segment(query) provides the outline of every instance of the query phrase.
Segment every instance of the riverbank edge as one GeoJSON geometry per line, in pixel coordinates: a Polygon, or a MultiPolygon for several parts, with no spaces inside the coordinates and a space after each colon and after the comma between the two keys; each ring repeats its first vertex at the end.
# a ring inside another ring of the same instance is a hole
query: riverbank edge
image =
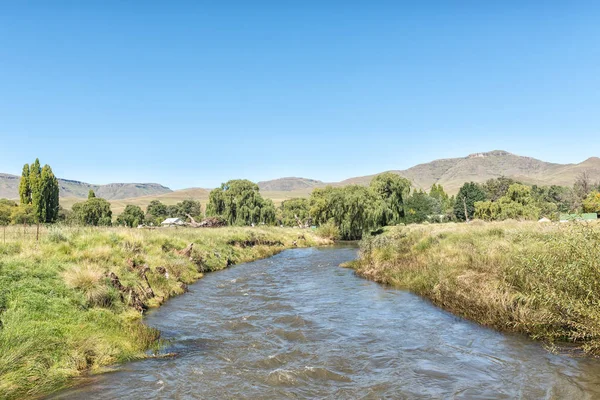
{"type": "MultiPolygon", "coordinates": [[[[96,236],[117,235],[119,239],[114,247],[123,247],[140,245],[141,249],[131,251],[133,257],[123,258],[121,267],[107,269],[106,274],[115,270],[128,287],[144,288],[151,287],[155,294],[150,298],[144,298],[144,308],[158,308],[169,299],[187,292],[187,286],[201,279],[205,273],[217,271],[240,264],[270,257],[288,249],[295,248],[332,245],[333,241],[316,236],[312,231],[280,228],[249,228],[217,228],[206,230],[179,229],[175,231],[141,232],[124,228],[95,228],[78,229],[78,231],[87,231],[96,236]],[[160,280],[165,280],[163,263],[141,263],[146,259],[156,259],[150,253],[158,252],[166,254],[184,267],[180,272],[173,266],[172,279],[167,275],[166,279],[170,284],[165,286],[160,280]],[[138,274],[139,263],[148,269],[147,274],[138,274]],[[191,243],[196,243],[191,253],[185,253],[191,243]],[[124,279],[124,269],[133,272],[124,279]],[[208,243],[203,242],[204,236],[212,236],[208,243]],[[157,240],[157,236],[161,236],[163,240],[157,240]]],[[[130,304],[115,312],[119,313],[123,324],[122,329],[132,334],[125,338],[127,347],[135,349],[132,354],[108,358],[97,357],[83,366],[79,365],[53,382],[46,381],[42,388],[34,384],[37,379],[28,379],[32,384],[21,387],[9,387],[7,391],[0,390],[1,397],[8,400],[26,397],[36,399],[44,398],[75,385],[78,378],[112,370],[110,367],[119,365],[125,362],[152,357],[146,351],[160,346],[160,332],[144,324],[143,313],[134,310],[130,304]]],[[[64,236],[62,240],[51,239],[38,246],[37,256],[40,256],[39,250],[49,246],[64,245],[69,242],[69,228],[58,228],[53,235],[64,236]]],[[[31,249],[26,248],[27,244],[18,244],[30,257],[31,249]]],[[[89,253],[94,253],[93,246],[84,250],[89,253]]],[[[63,276],[67,273],[63,270],[59,275],[63,276]]],[[[81,291],[70,287],[68,290],[81,291]]],[[[102,245],[107,241],[97,241],[102,245]]],[[[0,389],[7,388],[6,383],[0,389]]]]}
{"type": "Polygon", "coordinates": [[[385,285],[417,294],[444,310],[460,317],[502,332],[524,334],[534,340],[542,341],[549,350],[564,350],[571,354],[585,354],[589,356],[600,356],[600,310],[596,309],[600,295],[590,297],[589,293],[595,293],[591,274],[596,278],[600,278],[596,260],[600,259],[600,251],[596,245],[600,240],[600,224],[540,224],[514,221],[491,223],[479,222],[473,225],[451,224],[424,226],[390,227],[383,235],[362,240],[358,259],[345,263],[342,267],[353,269],[358,276],[385,285]]]}

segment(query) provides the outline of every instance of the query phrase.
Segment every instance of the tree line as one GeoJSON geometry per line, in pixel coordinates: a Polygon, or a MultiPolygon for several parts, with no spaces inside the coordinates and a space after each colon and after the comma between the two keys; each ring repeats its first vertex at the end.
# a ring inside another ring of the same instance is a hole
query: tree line
{"type": "Polygon", "coordinates": [[[257,224],[291,226],[317,226],[328,230],[332,236],[350,240],[359,239],[366,233],[375,231],[384,226],[401,224],[463,221],[476,218],[486,220],[556,218],[560,212],[600,212],[600,182],[593,183],[587,173],[580,174],[573,187],[528,185],[507,177],[494,178],[482,183],[466,182],[455,196],[449,196],[441,185],[435,184],[427,191],[413,188],[409,180],[393,173],[384,173],[375,177],[368,186],[351,185],[340,187],[315,188],[309,198],[295,198],[283,201],[277,208],[271,200],[262,197],[258,185],[248,180],[230,180],[210,192],[205,215],[199,201],[188,199],[174,205],[166,205],[157,200],[150,201],[144,212],[140,206],[128,205],[114,221],[109,201],[98,197],[90,190],[87,200],[74,204],[70,211],[61,209],[58,199],[58,181],[47,164],[42,168],[37,158],[33,164],[24,166],[19,189],[20,203],[0,199],[0,224],[17,223],[49,223],[60,221],[71,224],[98,226],[120,225],[132,227],[140,225],[158,225],[168,217],[187,218],[219,217],[228,224],[240,226],[257,224]]]}

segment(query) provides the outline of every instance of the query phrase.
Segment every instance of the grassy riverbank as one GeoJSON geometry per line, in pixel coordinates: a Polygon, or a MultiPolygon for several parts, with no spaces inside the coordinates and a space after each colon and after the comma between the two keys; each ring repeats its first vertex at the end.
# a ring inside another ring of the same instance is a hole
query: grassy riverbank
{"type": "Polygon", "coordinates": [[[571,342],[590,354],[600,355],[600,224],[548,224],[511,222],[487,223],[477,221],[471,224],[448,224],[389,228],[384,234],[361,242],[361,259],[349,264],[362,276],[386,284],[412,291],[431,300],[435,304],[455,314],[499,330],[525,333],[534,338],[554,344],[571,342]]]}
{"type": "Polygon", "coordinates": [[[20,230],[9,228],[8,241],[0,244],[0,399],[29,398],[54,391],[69,384],[70,380],[84,372],[108,365],[143,357],[146,350],[158,344],[159,333],[143,324],[140,308],[158,306],[168,298],[185,292],[187,285],[200,278],[204,272],[222,269],[230,265],[267,257],[292,246],[309,246],[328,243],[309,232],[295,229],[269,228],[170,229],[142,230],[122,228],[78,228],[54,227],[45,232],[37,242],[34,235],[20,235],[20,230]],[[190,243],[194,243],[192,251],[184,252],[190,243]]]}

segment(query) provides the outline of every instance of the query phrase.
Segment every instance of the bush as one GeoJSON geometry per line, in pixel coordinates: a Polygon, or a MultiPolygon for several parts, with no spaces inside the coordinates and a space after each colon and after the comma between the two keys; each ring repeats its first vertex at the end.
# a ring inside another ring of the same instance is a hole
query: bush
{"type": "Polygon", "coordinates": [[[325,239],[334,240],[340,240],[340,231],[339,229],[333,220],[329,220],[329,221],[317,228],[315,232],[317,236],[325,239]]]}

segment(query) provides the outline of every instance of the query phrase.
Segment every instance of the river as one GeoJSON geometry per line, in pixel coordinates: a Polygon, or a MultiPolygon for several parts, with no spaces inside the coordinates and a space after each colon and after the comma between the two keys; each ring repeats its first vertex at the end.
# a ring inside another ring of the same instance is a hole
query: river
{"type": "Polygon", "coordinates": [[[339,264],[357,257],[354,247],[332,247],[288,250],[273,257],[233,267],[226,270],[209,274],[190,287],[190,293],[173,299],[147,315],[146,323],[159,329],[170,343],[163,351],[177,353],[176,357],[141,360],[120,366],[117,371],[94,376],[82,385],[55,395],[53,399],[270,399],[293,398],[346,399],[480,398],[575,399],[600,397],[600,361],[589,358],[577,358],[549,353],[540,344],[518,335],[507,335],[490,330],[451,315],[408,292],[386,288],[355,276],[351,270],[339,268],[339,264]]]}

